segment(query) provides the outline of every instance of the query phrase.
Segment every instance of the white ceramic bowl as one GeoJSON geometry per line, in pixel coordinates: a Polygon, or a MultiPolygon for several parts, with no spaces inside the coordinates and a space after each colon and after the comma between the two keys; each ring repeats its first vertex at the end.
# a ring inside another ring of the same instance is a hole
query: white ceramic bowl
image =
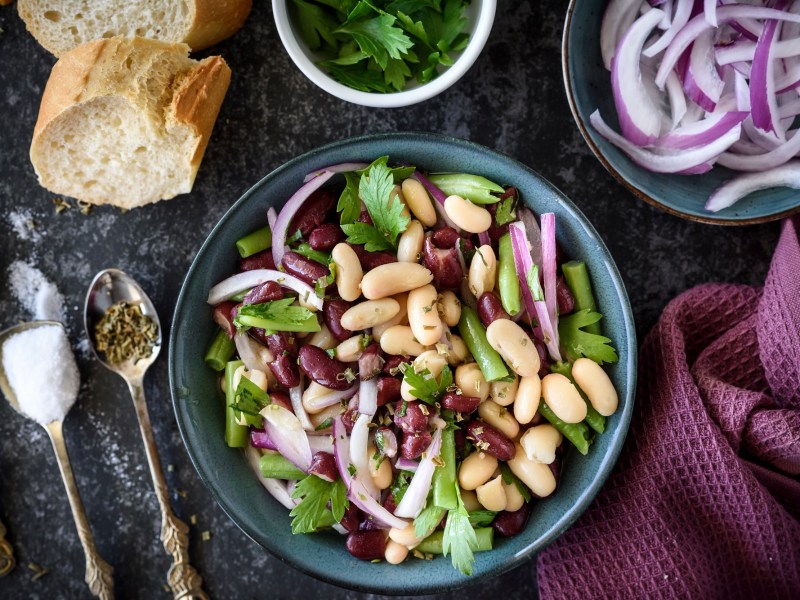
{"type": "Polygon", "coordinates": [[[466,31],[471,36],[467,47],[462,51],[453,55],[455,62],[437,77],[429,82],[421,85],[411,81],[403,92],[381,93],[359,91],[339,83],[315,64],[321,57],[307,47],[291,21],[286,0],[272,0],[272,6],[277,29],[283,45],[296,66],[315,84],[332,95],[349,102],[369,107],[388,108],[408,106],[418,103],[433,97],[451,86],[463,76],[477,59],[487,40],[494,20],[497,0],[473,0],[466,9],[465,13],[469,21],[466,31]]]}

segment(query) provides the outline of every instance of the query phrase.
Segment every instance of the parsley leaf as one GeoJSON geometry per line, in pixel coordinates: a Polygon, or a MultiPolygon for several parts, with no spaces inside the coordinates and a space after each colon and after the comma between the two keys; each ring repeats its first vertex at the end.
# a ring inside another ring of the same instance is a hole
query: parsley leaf
{"type": "Polygon", "coordinates": [[[414,474],[409,471],[399,471],[390,487],[390,492],[395,501],[396,504],[400,504],[414,474]]]}
{"type": "Polygon", "coordinates": [[[437,527],[444,515],[445,510],[436,506],[429,500],[428,504],[414,520],[415,534],[417,538],[422,538],[426,537],[437,527]]]}
{"type": "Polygon", "coordinates": [[[404,180],[410,177],[416,171],[416,167],[412,166],[389,167],[388,162],[389,158],[387,154],[376,159],[367,167],[356,172],[360,175],[368,174],[371,168],[378,165],[388,168],[392,174],[394,184],[400,184],[404,180]]]}
{"type": "Polygon", "coordinates": [[[234,322],[237,328],[255,327],[274,331],[317,332],[321,330],[316,315],[306,308],[294,305],[295,298],[285,298],[280,300],[256,304],[240,306],[234,322]]]}
{"type": "Polygon", "coordinates": [[[292,533],[310,533],[325,525],[329,514],[332,513],[335,521],[340,522],[349,503],[346,497],[346,489],[341,479],[334,482],[328,482],[315,475],[309,475],[303,479],[299,481],[292,494],[293,498],[302,500],[290,511],[290,516],[294,517],[292,523],[292,533]],[[331,511],[326,507],[330,501],[331,511]]]}
{"type": "Polygon", "coordinates": [[[559,321],[559,337],[561,344],[565,349],[568,357],[573,361],[582,356],[592,359],[599,364],[616,362],[618,358],[616,351],[609,343],[611,339],[601,335],[586,332],[582,328],[597,322],[603,317],[600,313],[588,309],[584,309],[573,314],[561,317],[559,321]]]}
{"type": "Polygon", "coordinates": [[[458,507],[449,511],[444,531],[442,548],[444,557],[450,552],[453,566],[466,576],[472,576],[474,557],[473,550],[477,545],[477,538],[461,496],[457,484],[456,491],[458,507]]]}
{"type": "Polygon", "coordinates": [[[259,412],[270,403],[270,399],[269,395],[246,377],[243,376],[235,391],[233,401],[230,406],[234,411],[234,415],[238,420],[243,419],[248,426],[253,426],[259,428],[263,427],[263,418],[259,412]]]}
{"type": "Polygon", "coordinates": [[[485,510],[477,510],[469,513],[469,520],[471,525],[477,528],[490,526],[498,513],[493,511],[485,510]]]}
{"type": "Polygon", "coordinates": [[[337,206],[337,210],[340,214],[340,221],[341,225],[353,223],[357,220],[360,214],[361,206],[361,201],[358,195],[358,190],[359,176],[355,173],[347,171],[344,175],[346,184],[340,196],[337,206]]]}
{"type": "Polygon", "coordinates": [[[401,28],[395,27],[396,17],[387,13],[378,10],[371,6],[366,0],[362,0],[353,10],[345,23],[333,33],[350,34],[362,52],[373,58],[382,69],[386,69],[389,59],[400,59],[413,44],[410,39],[401,28]],[[370,6],[377,14],[370,18],[359,18],[367,12],[364,6],[370,6]]]}
{"type": "Polygon", "coordinates": [[[293,0],[294,11],[297,15],[295,21],[299,27],[301,36],[311,50],[319,50],[324,42],[334,47],[338,44],[333,32],[340,25],[333,16],[316,4],[302,0],[293,0]]]}
{"type": "Polygon", "coordinates": [[[408,363],[401,363],[401,369],[404,375],[404,379],[410,387],[410,392],[413,396],[426,403],[432,406],[438,400],[453,383],[453,378],[452,371],[446,364],[443,369],[438,382],[432,375],[428,369],[424,369],[418,373],[414,370],[413,366],[408,363]]]}
{"type": "Polygon", "coordinates": [[[352,244],[363,244],[368,252],[372,252],[384,250],[394,250],[395,246],[373,226],[361,222],[343,225],[342,229],[348,236],[347,241],[352,244]]]}
{"type": "Polygon", "coordinates": [[[517,220],[516,209],[519,197],[516,189],[510,188],[510,194],[506,197],[501,199],[497,206],[495,217],[498,226],[501,226],[517,220]]]}

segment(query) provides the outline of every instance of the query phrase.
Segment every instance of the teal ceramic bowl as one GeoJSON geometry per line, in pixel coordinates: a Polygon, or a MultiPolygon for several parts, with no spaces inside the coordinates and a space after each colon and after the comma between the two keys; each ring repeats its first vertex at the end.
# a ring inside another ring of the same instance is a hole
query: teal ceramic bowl
{"type": "Polygon", "coordinates": [[[585,510],[606,479],[618,456],[627,431],[633,407],[636,373],[636,347],[634,322],[623,282],[610,254],[590,223],[568,199],[531,169],[503,155],[465,141],[437,135],[404,133],[355,138],[325,146],[288,162],[257,183],[221,218],[196,256],[181,290],[172,326],[169,351],[169,377],[174,408],[184,442],[197,471],[219,505],[246,534],[277,557],[312,576],[346,588],[386,594],[422,594],[454,589],[499,574],[523,563],[556,538],[585,510]],[[368,161],[387,154],[393,162],[405,161],[431,170],[472,172],[518,188],[527,204],[536,212],[556,212],[558,239],[567,255],[587,261],[599,305],[605,316],[605,331],[618,350],[621,360],[608,370],[621,396],[620,410],[609,420],[608,427],[585,458],[573,450],[565,456],[560,485],[555,495],[534,505],[527,530],[513,539],[498,538],[494,551],[477,554],[473,577],[466,578],[453,569],[448,558],[429,561],[411,559],[398,566],[360,562],[346,552],[343,537],[333,532],[313,535],[291,535],[289,512],[268,495],[251,471],[241,451],[228,448],[223,439],[224,413],[217,375],[202,362],[206,346],[216,331],[206,299],[209,288],[233,273],[238,257],[234,244],[239,237],[266,223],[266,211],[271,205],[278,209],[301,184],[305,174],[325,166],[353,160],[368,161]]]}
{"type": "Polygon", "coordinates": [[[562,67],[567,96],[574,117],[583,136],[593,152],[608,171],[637,197],[674,215],[692,220],[719,225],[747,225],[780,219],[800,210],[800,193],[786,188],[777,188],[754,193],[728,208],[715,213],[707,212],[703,207],[711,193],[736,174],[730,170],[719,166],[705,174],[691,176],[653,173],[637,165],[618,149],[599,135],[590,124],[589,117],[598,107],[605,121],[618,132],[619,130],[611,88],[610,74],[603,65],[599,43],[601,22],[608,0],[571,0],[566,17],[562,46],[562,67]]]}

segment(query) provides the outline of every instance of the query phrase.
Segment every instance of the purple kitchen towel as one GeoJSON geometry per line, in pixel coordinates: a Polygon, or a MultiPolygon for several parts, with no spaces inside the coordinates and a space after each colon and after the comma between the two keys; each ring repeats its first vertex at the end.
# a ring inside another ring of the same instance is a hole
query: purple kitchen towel
{"type": "Polygon", "coordinates": [[[800,598],[800,344],[800,217],[785,222],[764,288],[727,284],[700,285],[671,301],[641,347],[637,400],[630,430],[617,466],[591,506],[564,535],[538,556],[539,591],[542,599],[613,597],[636,598],[800,598]]]}

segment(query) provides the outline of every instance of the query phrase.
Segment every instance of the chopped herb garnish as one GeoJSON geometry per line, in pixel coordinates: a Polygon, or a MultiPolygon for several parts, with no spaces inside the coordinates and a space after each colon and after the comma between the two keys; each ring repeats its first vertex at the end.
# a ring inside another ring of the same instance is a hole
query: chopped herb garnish
{"type": "Polygon", "coordinates": [[[315,314],[308,309],[294,304],[295,298],[285,298],[280,300],[257,304],[245,305],[239,308],[237,316],[233,321],[237,328],[255,327],[273,331],[299,331],[316,332],[320,331],[320,326],[315,314]]]}
{"type": "Polygon", "coordinates": [[[604,336],[587,332],[583,328],[599,321],[602,317],[600,313],[587,309],[559,318],[559,336],[561,345],[565,348],[567,355],[572,362],[583,356],[592,360],[599,364],[616,362],[618,358],[616,351],[610,344],[611,339],[604,336]]]}
{"type": "Polygon", "coordinates": [[[434,505],[429,497],[427,505],[419,514],[414,521],[415,534],[417,538],[423,538],[429,535],[438,525],[444,516],[445,510],[434,505]]]}
{"type": "Polygon", "coordinates": [[[414,474],[409,471],[399,471],[397,474],[390,488],[390,492],[396,504],[399,504],[402,500],[407,489],[414,474]]]}
{"type": "Polygon", "coordinates": [[[471,576],[473,572],[474,555],[473,551],[477,545],[477,538],[460,494],[458,484],[456,484],[457,508],[449,511],[444,531],[442,547],[444,557],[451,553],[452,565],[464,575],[471,576]]]}
{"type": "Polygon", "coordinates": [[[243,421],[246,425],[261,428],[263,425],[263,418],[259,412],[270,403],[270,399],[269,395],[246,377],[242,376],[240,381],[235,391],[233,401],[230,406],[233,408],[235,416],[239,422],[243,421]]]}
{"type": "Polygon", "coordinates": [[[331,417],[329,417],[326,419],[321,423],[315,427],[315,431],[318,431],[326,429],[332,426],[333,420],[331,417]]]}
{"type": "Polygon", "coordinates": [[[334,482],[328,482],[315,475],[309,475],[298,482],[292,494],[293,498],[302,500],[290,511],[290,516],[294,517],[292,523],[292,530],[293,534],[314,532],[323,524],[328,513],[332,513],[335,521],[340,522],[349,503],[346,496],[347,491],[341,478],[334,482]],[[330,502],[330,511],[327,507],[330,502]]]}
{"type": "Polygon", "coordinates": [[[430,405],[434,405],[453,383],[453,376],[449,366],[445,365],[438,382],[432,375],[428,369],[424,369],[418,373],[414,370],[413,366],[407,363],[402,363],[406,366],[400,368],[403,370],[404,379],[410,387],[410,392],[413,396],[430,405]]]}

